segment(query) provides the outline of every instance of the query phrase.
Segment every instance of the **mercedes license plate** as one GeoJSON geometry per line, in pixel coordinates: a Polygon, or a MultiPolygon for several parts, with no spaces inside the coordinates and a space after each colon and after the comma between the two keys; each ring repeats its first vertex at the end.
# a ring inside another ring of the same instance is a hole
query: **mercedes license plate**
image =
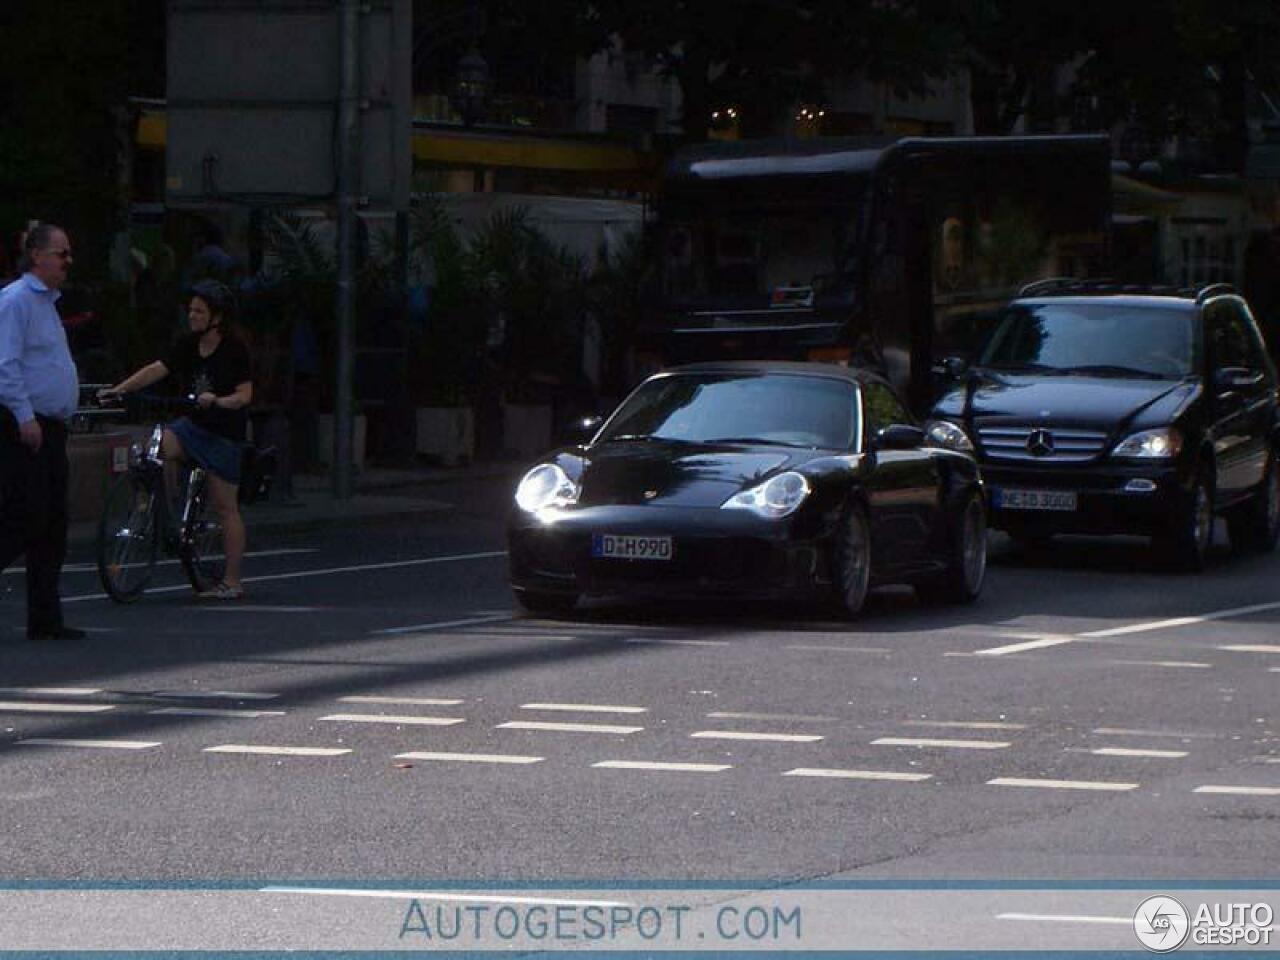
{"type": "Polygon", "coordinates": [[[670,536],[651,536],[594,534],[592,538],[591,555],[596,558],[663,561],[671,560],[673,553],[673,542],[670,536]]]}
{"type": "Polygon", "coordinates": [[[996,508],[1007,510],[1050,511],[1075,511],[1077,507],[1077,495],[1075,491],[998,488],[994,490],[993,501],[996,508]]]}

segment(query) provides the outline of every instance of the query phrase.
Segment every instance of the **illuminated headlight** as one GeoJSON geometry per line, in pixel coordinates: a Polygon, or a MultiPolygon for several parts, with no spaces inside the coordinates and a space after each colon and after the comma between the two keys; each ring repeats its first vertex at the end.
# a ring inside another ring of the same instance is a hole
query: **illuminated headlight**
{"type": "Polygon", "coordinates": [[[963,429],[954,423],[943,420],[935,420],[927,423],[925,429],[927,441],[935,446],[967,453],[972,453],[974,449],[973,444],[963,429]]]}
{"type": "Polygon", "coordinates": [[[516,503],[523,510],[531,513],[550,507],[558,507],[575,504],[580,494],[581,488],[569,478],[562,468],[555,464],[542,464],[528,471],[518,484],[515,496],[516,503]]]}
{"type": "Polygon", "coordinates": [[[806,478],[797,472],[789,471],[780,474],[757,486],[738,493],[722,504],[722,509],[737,509],[748,510],[768,519],[778,519],[793,513],[810,494],[811,488],[806,478]]]}
{"type": "Polygon", "coordinates": [[[1113,457],[1151,459],[1169,459],[1177,456],[1181,450],[1183,439],[1179,431],[1173,428],[1162,428],[1132,434],[1119,443],[1112,452],[1113,457]]]}

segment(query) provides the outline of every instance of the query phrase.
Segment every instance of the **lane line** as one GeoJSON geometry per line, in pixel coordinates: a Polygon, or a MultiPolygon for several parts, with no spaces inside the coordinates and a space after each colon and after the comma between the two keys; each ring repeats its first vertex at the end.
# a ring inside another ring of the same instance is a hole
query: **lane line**
{"type": "Polygon", "coordinates": [[[101,713],[113,710],[115,705],[70,704],[29,701],[0,701],[0,713],[17,712],[46,713],[101,713]]]}
{"type": "Polygon", "coordinates": [[[541,897],[489,894],[471,894],[448,891],[432,891],[320,888],[277,886],[260,887],[259,893],[267,893],[370,898],[421,900],[448,902],[475,902],[480,903],[611,908],[629,906],[622,901],[549,898],[541,897]]]}
{"type": "Polygon", "coordinates": [[[774,721],[819,722],[835,722],[840,718],[820,715],[799,715],[745,712],[715,711],[705,714],[706,718],[717,719],[728,719],[774,721]]]}
{"type": "Polygon", "coordinates": [[[871,741],[871,745],[881,745],[927,747],[955,749],[993,750],[1007,748],[1011,746],[1010,742],[978,740],[923,738],[888,737],[882,737],[871,741]]]}
{"type": "Polygon", "coordinates": [[[1070,790],[1103,791],[1127,791],[1139,788],[1137,783],[1101,781],[1087,781],[1021,778],[997,778],[987,781],[988,785],[1070,790]]]}
{"type": "Polygon", "coordinates": [[[733,768],[731,764],[716,764],[677,762],[637,761],[604,761],[592,764],[592,768],[646,771],[675,772],[700,772],[709,773],[722,772],[733,768]]]}
{"type": "Polygon", "coordinates": [[[995,919],[1004,920],[1073,923],[1130,925],[1134,922],[1132,917],[1114,917],[1095,915],[1066,915],[1019,913],[1002,913],[996,915],[995,919]]]}
{"type": "Polygon", "coordinates": [[[1187,751],[1151,749],[1119,748],[1097,748],[1089,751],[1092,755],[1118,757],[1147,758],[1184,758],[1189,755],[1187,751]]]}
{"type": "Polygon", "coordinates": [[[648,712],[647,708],[631,706],[583,704],[577,703],[528,703],[520,705],[520,709],[550,711],[603,713],[640,714],[648,712]]]}
{"type": "Polygon", "coordinates": [[[371,714],[338,713],[321,717],[320,721],[328,721],[375,724],[385,724],[419,726],[452,726],[464,723],[465,718],[371,714]]]}
{"type": "Polygon", "coordinates": [[[981,730],[995,730],[1018,731],[1028,729],[1027,724],[995,721],[946,721],[910,720],[904,721],[904,725],[909,726],[936,728],[951,728],[981,730]]]}
{"type": "Polygon", "coordinates": [[[933,775],[924,773],[830,768],[796,768],[781,774],[784,776],[885,781],[918,782],[931,779],[933,775]]]}
{"type": "Polygon", "coordinates": [[[1215,734],[1146,729],[1099,727],[1093,729],[1092,733],[1100,735],[1162,737],[1184,739],[1215,739],[1215,734]]]}
{"type": "Polygon", "coordinates": [[[1074,642],[1079,638],[1073,636],[1051,635],[1042,635],[1037,638],[1018,643],[983,649],[975,651],[971,655],[978,656],[1001,656],[1009,654],[1048,648],[1074,642]]]}
{"type": "MultiPolygon", "coordinates": [[[[453,562],[506,557],[506,551],[491,551],[479,553],[421,558],[410,560],[326,568],[247,577],[242,578],[244,583],[259,583],[335,575],[407,568],[453,562]]],[[[148,587],[147,594],[157,594],[190,591],[189,583],[166,587],[148,587]]],[[[104,591],[98,593],[61,598],[63,603],[108,599],[104,591]]],[[[503,619],[513,619],[509,616],[503,619]]]]}
{"type": "Polygon", "coordinates": [[[202,752],[222,754],[238,754],[311,757],[332,757],[352,753],[350,748],[292,747],[263,745],[225,744],[206,748],[202,752]]]}
{"type": "Polygon", "coordinates": [[[261,701],[279,699],[279,693],[212,690],[210,691],[154,691],[150,693],[151,697],[161,699],[175,699],[179,700],[194,699],[221,699],[261,701]]]}
{"type": "Polygon", "coordinates": [[[1226,651],[1274,654],[1280,654],[1280,645],[1254,644],[1235,644],[1219,646],[1218,649],[1226,651]]]}
{"type": "Polygon", "coordinates": [[[0,693],[54,696],[86,696],[100,694],[104,692],[101,688],[67,687],[12,687],[10,688],[0,688],[0,693]]]}
{"type": "Polygon", "coordinates": [[[140,741],[116,739],[76,739],[54,738],[31,738],[15,741],[18,746],[49,746],[75,748],[98,749],[140,750],[160,746],[161,742],[140,741]]]}
{"type": "Polygon", "coordinates": [[[249,710],[251,709],[166,707],[148,711],[153,715],[189,716],[198,717],[212,717],[259,718],[271,716],[285,716],[285,711],[249,710]]]}
{"type": "Polygon", "coordinates": [[[452,761],[474,763],[505,764],[516,764],[521,765],[541,762],[546,758],[539,756],[499,754],[479,754],[436,752],[409,752],[395,755],[395,759],[408,760],[441,761],[452,761]]]}
{"type": "Polygon", "coordinates": [[[1156,660],[1133,660],[1113,659],[1105,662],[1109,664],[1118,665],[1153,666],[1167,668],[1192,668],[1211,669],[1213,665],[1209,663],[1188,661],[1156,660]]]}
{"type": "Polygon", "coordinates": [[[1192,793],[1204,794],[1262,796],[1280,796],[1280,787],[1264,787],[1221,785],[1206,785],[1195,788],[1192,793]]]}
{"type": "Polygon", "coordinates": [[[369,632],[368,636],[391,636],[435,630],[479,625],[514,620],[511,614],[495,614],[448,621],[436,621],[401,627],[382,629],[369,632]]]}
{"type": "Polygon", "coordinates": [[[642,731],[644,727],[636,726],[579,723],[568,723],[537,721],[510,721],[497,725],[496,729],[506,729],[549,732],[598,733],[627,735],[642,731]]]}
{"type": "Polygon", "coordinates": [[[338,702],[365,704],[387,704],[433,706],[456,706],[465,703],[463,699],[401,697],[390,696],[355,695],[338,698],[338,702]]]}
{"type": "Polygon", "coordinates": [[[766,732],[729,731],[704,730],[691,733],[689,738],[700,739],[770,742],[805,743],[817,742],[825,739],[823,735],[778,733],[766,732]]]}
{"type": "Polygon", "coordinates": [[[1135,624],[1127,626],[1094,631],[1078,634],[1084,638],[1104,638],[1200,624],[1211,621],[1231,618],[1280,609],[1280,601],[1214,611],[1203,614],[1135,624]]]}

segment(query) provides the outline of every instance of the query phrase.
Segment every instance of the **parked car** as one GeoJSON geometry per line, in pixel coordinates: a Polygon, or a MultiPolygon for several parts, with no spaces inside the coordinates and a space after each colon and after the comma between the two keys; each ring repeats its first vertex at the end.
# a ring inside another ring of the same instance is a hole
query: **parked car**
{"type": "Polygon", "coordinates": [[[817,363],[729,362],[683,366],[650,377],[632,392],[586,443],[555,450],[525,474],[518,484],[508,526],[511,584],[518,602],[531,611],[568,610],[582,595],[800,597],[833,601],[836,609],[851,617],[861,610],[869,588],[882,583],[912,583],[925,595],[961,602],[974,599],[982,588],[986,565],[986,512],[981,480],[972,456],[926,444],[926,439],[888,383],[871,373],[817,363]]]}
{"type": "Polygon", "coordinates": [[[1200,570],[1212,539],[1214,516],[1225,516],[1235,548],[1271,551],[1280,532],[1280,430],[1277,419],[1277,374],[1245,299],[1222,283],[1195,292],[1052,280],[1030,285],[1005,311],[973,366],[948,361],[958,381],[936,404],[926,428],[934,441],[976,455],[989,488],[992,525],[1026,542],[1062,533],[1150,535],[1182,568],[1200,570]]]}

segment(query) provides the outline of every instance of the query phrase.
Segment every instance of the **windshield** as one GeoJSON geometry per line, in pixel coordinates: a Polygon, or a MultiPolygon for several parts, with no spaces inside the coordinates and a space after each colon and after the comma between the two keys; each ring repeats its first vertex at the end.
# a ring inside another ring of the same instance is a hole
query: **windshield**
{"type": "Polygon", "coordinates": [[[798,375],[746,373],[742,374],[681,374],[658,376],[644,383],[618,411],[597,441],[672,441],[696,443],[757,443],[841,450],[851,449],[858,430],[854,384],[836,379],[798,375]]]}
{"type": "Polygon", "coordinates": [[[982,354],[980,364],[991,369],[1030,370],[1167,379],[1180,379],[1192,373],[1198,353],[1193,332],[1192,312],[1185,310],[1107,304],[1066,304],[1014,305],[1005,312],[982,354]]]}
{"type": "Polygon", "coordinates": [[[699,217],[678,218],[669,222],[664,233],[663,275],[665,293],[674,296],[735,296],[768,295],[780,305],[803,303],[808,297],[836,287],[852,273],[852,250],[856,210],[832,206],[813,208],[796,206],[783,209],[754,208],[719,211],[699,217]]]}

